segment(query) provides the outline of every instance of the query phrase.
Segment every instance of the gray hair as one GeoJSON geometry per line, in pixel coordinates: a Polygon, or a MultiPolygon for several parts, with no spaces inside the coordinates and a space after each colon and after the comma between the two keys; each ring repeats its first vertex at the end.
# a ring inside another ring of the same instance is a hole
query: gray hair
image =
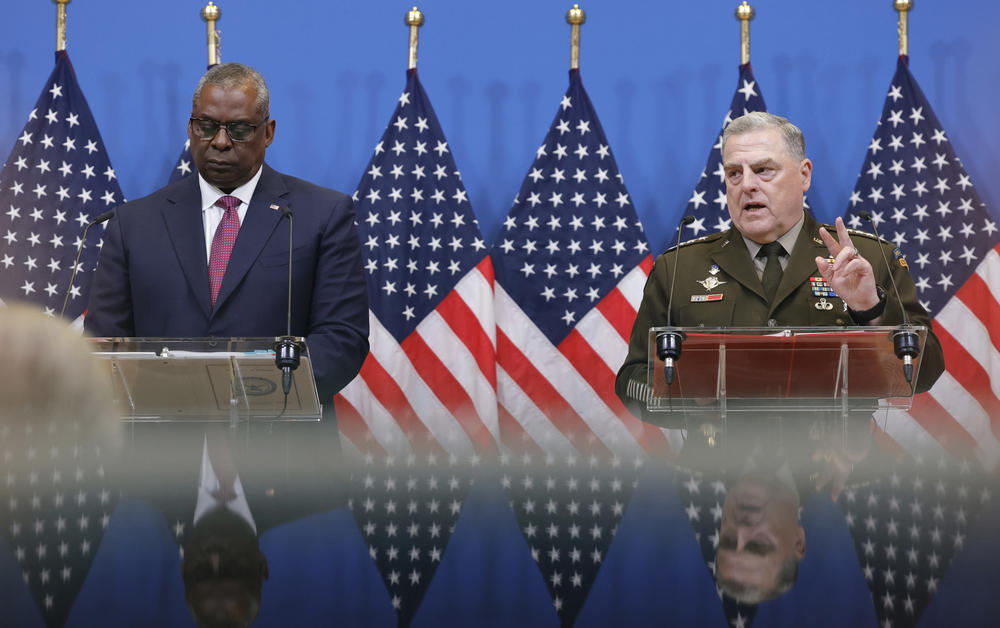
{"type": "Polygon", "coordinates": [[[200,79],[194,92],[192,102],[193,108],[197,108],[204,85],[212,85],[224,89],[236,89],[248,87],[254,90],[256,97],[255,105],[257,113],[264,119],[269,118],[269,91],[263,76],[253,68],[239,63],[223,63],[211,67],[200,79]]]}
{"type": "Polygon", "coordinates": [[[731,137],[757,130],[769,128],[776,128],[781,132],[787,153],[796,161],[800,161],[806,158],[804,137],[801,130],[787,119],[767,112],[755,111],[743,115],[731,121],[725,128],[722,134],[721,150],[724,155],[726,144],[731,137]]]}

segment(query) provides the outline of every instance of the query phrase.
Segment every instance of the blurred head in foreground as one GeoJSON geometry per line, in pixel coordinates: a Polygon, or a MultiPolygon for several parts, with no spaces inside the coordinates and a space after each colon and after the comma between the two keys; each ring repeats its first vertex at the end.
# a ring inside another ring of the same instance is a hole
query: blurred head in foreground
{"type": "Polygon", "coordinates": [[[200,519],[184,542],[184,557],[181,565],[188,607],[198,625],[204,627],[232,628],[249,626],[256,618],[260,608],[263,581],[268,578],[268,567],[266,559],[260,551],[257,537],[251,526],[238,515],[223,507],[217,507],[200,519]]]}
{"type": "Polygon", "coordinates": [[[799,497],[790,473],[772,470],[753,470],[741,477],[736,486],[728,492],[723,507],[715,565],[717,583],[725,594],[742,603],[755,604],[778,597],[790,589],[797,578],[798,566],[806,551],[805,532],[798,519],[799,497]]]}
{"type": "Polygon", "coordinates": [[[79,445],[85,443],[116,450],[121,445],[122,435],[120,419],[113,406],[109,378],[92,356],[90,344],[63,320],[47,316],[39,308],[14,304],[0,308],[0,350],[4,356],[0,363],[0,440],[12,451],[79,445]]]}

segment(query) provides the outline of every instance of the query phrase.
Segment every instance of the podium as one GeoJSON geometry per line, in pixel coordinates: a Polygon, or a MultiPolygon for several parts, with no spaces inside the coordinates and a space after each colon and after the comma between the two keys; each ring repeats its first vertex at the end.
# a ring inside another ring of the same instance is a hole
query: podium
{"type": "Polygon", "coordinates": [[[105,370],[113,388],[115,404],[122,419],[131,422],[226,422],[231,426],[253,422],[273,422],[320,421],[322,411],[308,353],[303,340],[299,339],[303,348],[299,367],[292,373],[292,386],[286,402],[281,386],[281,372],[275,365],[274,338],[94,338],[93,354],[105,370]]]}
{"type": "MultiPolygon", "coordinates": [[[[845,418],[852,413],[866,412],[870,415],[880,408],[890,407],[906,410],[911,407],[914,390],[903,374],[902,361],[895,355],[893,339],[898,327],[814,327],[764,328],[654,327],[649,330],[646,418],[658,424],[672,427],[719,420],[724,428],[728,417],[746,413],[766,413],[793,417],[820,413],[845,418]],[[673,383],[667,386],[663,361],[657,356],[656,341],[663,332],[681,332],[684,337],[681,356],[676,360],[673,383]]],[[[913,361],[913,383],[917,380],[927,330],[925,326],[909,326],[919,339],[920,353],[913,361]]]]}

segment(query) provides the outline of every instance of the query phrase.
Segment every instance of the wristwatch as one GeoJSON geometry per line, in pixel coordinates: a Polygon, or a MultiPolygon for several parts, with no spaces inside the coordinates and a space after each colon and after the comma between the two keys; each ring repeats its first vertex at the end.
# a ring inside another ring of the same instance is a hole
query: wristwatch
{"type": "Polygon", "coordinates": [[[862,311],[858,311],[848,308],[848,312],[856,325],[865,325],[871,321],[881,316],[885,308],[886,302],[886,292],[882,286],[876,284],[876,290],[878,298],[878,302],[872,307],[862,311]]]}

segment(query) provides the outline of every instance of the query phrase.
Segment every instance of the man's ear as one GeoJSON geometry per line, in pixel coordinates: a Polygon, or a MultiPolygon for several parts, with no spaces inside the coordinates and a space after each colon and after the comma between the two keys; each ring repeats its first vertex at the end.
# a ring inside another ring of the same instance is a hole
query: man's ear
{"type": "Polygon", "coordinates": [[[796,556],[800,560],[806,555],[806,542],[804,529],[800,524],[796,531],[796,538],[794,544],[794,551],[796,556]]]}
{"type": "Polygon", "coordinates": [[[265,123],[265,147],[269,147],[273,141],[275,133],[276,125],[276,121],[273,119],[268,119],[265,123]]]}
{"type": "Polygon", "coordinates": [[[812,161],[805,157],[800,164],[799,168],[799,172],[803,180],[803,195],[807,192],[810,187],[811,183],[812,161]]]}

